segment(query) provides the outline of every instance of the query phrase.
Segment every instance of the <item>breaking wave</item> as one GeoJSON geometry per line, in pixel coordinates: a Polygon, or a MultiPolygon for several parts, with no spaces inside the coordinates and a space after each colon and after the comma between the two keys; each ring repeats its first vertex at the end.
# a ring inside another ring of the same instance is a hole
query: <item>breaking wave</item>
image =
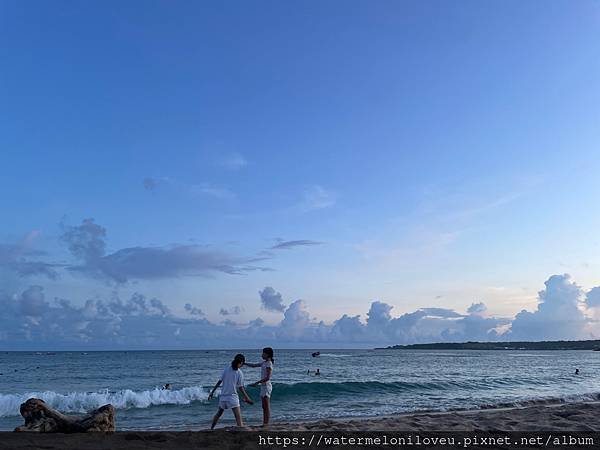
{"type": "Polygon", "coordinates": [[[0,417],[13,416],[18,416],[21,403],[32,397],[44,400],[49,406],[62,412],[81,413],[94,409],[109,403],[113,405],[116,409],[143,408],[159,405],[184,405],[196,401],[206,401],[208,394],[201,386],[193,386],[175,390],[165,390],[158,388],[152,390],[136,391],[128,389],[112,392],[107,390],[96,392],[74,392],[62,394],[51,391],[37,392],[29,392],[21,394],[0,394],[0,417]]]}

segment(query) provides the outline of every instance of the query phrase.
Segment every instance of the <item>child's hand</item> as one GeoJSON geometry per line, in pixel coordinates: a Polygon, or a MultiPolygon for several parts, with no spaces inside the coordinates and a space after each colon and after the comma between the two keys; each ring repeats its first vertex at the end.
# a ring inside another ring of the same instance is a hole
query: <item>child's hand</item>
{"type": "Polygon", "coordinates": [[[250,405],[253,405],[254,402],[249,398],[245,398],[244,401],[246,403],[250,405]]]}
{"type": "Polygon", "coordinates": [[[208,397],[208,401],[211,401],[213,397],[213,393],[210,393],[208,397]]]}
{"type": "Polygon", "coordinates": [[[252,387],[257,387],[259,384],[259,382],[256,382],[249,385],[252,387]]]}

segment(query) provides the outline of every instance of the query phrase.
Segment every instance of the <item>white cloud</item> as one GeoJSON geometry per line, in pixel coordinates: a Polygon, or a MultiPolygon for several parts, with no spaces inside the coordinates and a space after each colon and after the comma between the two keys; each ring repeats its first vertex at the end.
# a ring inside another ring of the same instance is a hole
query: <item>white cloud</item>
{"type": "Polygon", "coordinates": [[[588,308],[600,308],[600,287],[596,287],[592,289],[586,294],[586,304],[588,308]]]}
{"type": "Polygon", "coordinates": [[[487,309],[486,305],[482,302],[478,302],[480,303],[472,303],[470,307],[466,311],[470,314],[480,314],[484,313],[487,309]]]}
{"type": "Polygon", "coordinates": [[[276,292],[271,286],[266,286],[263,290],[259,291],[260,298],[261,300],[262,308],[268,311],[281,312],[285,312],[285,306],[283,303],[282,295],[278,292],[276,292]]]}
{"type": "Polygon", "coordinates": [[[542,340],[583,339],[592,337],[586,329],[589,322],[583,311],[583,290],[571,280],[570,274],[551,276],[545,283],[545,289],[539,292],[539,303],[536,311],[530,312],[523,310],[516,317],[512,324],[508,337],[515,340],[542,340]]]}
{"type": "Polygon", "coordinates": [[[485,305],[478,303],[471,305],[467,314],[444,308],[425,308],[395,316],[393,306],[382,301],[373,301],[363,321],[360,316],[343,314],[331,324],[312,318],[306,301],[297,300],[286,306],[280,293],[268,286],[260,292],[260,302],[268,309],[284,313],[280,323],[268,325],[260,317],[247,323],[238,323],[228,320],[219,324],[202,317],[200,309],[187,303],[185,309],[189,316],[185,318],[177,317],[160,300],[135,293],[127,300],[123,300],[116,294],[107,300],[97,298],[88,300],[81,306],[76,306],[64,299],[46,300],[42,286],[33,285],[17,295],[0,294],[0,348],[10,350],[42,348],[224,348],[269,345],[283,347],[382,346],[386,345],[435,342],[577,339],[591,337],[590,331],[595,322],[589,314],[598,308],[597,297],[600,287],[591,290],[586,294],[566,275],[553,275],[546,281],[544,290],[540,291],[538,308],[532,312],[523,311],[514,318],[484,317],[485,305]]]}

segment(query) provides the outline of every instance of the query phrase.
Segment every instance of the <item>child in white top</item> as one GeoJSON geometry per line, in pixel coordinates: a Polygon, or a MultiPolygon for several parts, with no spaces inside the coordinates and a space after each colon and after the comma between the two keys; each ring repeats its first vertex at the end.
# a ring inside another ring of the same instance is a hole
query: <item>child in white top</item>
{"type": "Polygon", "coordinates": [[[261,367],[261,379],[249,386],[256,386],[261,385],[260,395],[263,409],[263,426],[268,428],[270,417],[270,399],[272,391],[272,385],[271,378],[274,361],[274,353],[272,347],[265,347],[262,352],[262,356],[263,362],[254,364],[250,363],[244,363],[250,367],[261,367]]]}
{"type": "Polygon", "coordinates": [[[243,395],[243,401],[249,404],[253,404],[244,387],[244,381],[243,374],[240,368],[245,362],[245,357],[241,354],[237,354],[231,364],[225,368],[220,378],[215,385],[208,397],[209,402],[212,399],[217,388],[222,384],[221,393],[219,397],[219,408],[212,421],[211,428],[213,430],[225,409],[231,408],[236,420],[237,425],[242,428],[243,422],[241,415],[239,398],[237,390],[239,389],[243,395]]]}

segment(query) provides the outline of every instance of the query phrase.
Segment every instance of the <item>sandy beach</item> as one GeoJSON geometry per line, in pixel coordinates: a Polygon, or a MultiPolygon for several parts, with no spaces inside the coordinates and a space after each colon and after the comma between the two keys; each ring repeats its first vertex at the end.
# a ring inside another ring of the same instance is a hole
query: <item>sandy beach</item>
{"type": "Polygon", "coordinates": [[[581,402],[545,405],[538,405],[521,408],[506,408],[444,412],[433,412],[369,418],[345,419],[330,419],[308,422],[274,424],[270,429],[274,431],[363,431],[386,430],[409,431],[565,431],[600,431],[600,402],[581,402]]]}
{"type": "MultiPolygon", "coordinates": [[[[522,408],[510,408],[433,413],[424,413],[356,419],[327,419],[309,422],[274,423],[269,430],[270,435],[306,432],[345,432],[357,436],[363,432],[385,431],[390,432],[509,432],[529,431],[542,432],[592,432],[600,430],[600,402],[587,402],[549,405],[539,405],[522,408]]],[[[176,449],[219,448],[259,448],[257,442],[258,432],[265,433],[260,427],[250,427],[245,430],[222,428],[212,431],[202,430],[182,432],[130,432],[77,434],[70,435],[58,434],[4,433],[0,436],[0,450],[13,450],[17,448],[26,450],[41,449],[125,449],[130,450],[171,448],[176,449]]]]}

